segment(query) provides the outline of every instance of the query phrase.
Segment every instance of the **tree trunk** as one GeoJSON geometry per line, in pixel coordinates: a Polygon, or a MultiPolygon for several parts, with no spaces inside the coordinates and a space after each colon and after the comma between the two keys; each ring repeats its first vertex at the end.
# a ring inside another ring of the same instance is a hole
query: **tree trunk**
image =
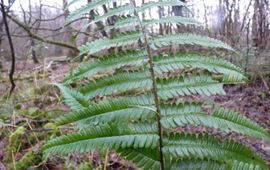
{"type": "MultiPolygon", "coordinates": [[[[65,31],[64,36],[64,41],[67,42],[69,43],[67,44],[71,44],[75,46],[76,46],[76,40],[73,36],[72,32],[72,28],[70,25],[64,28],[65,31]]],[[[78,52],[71,49],[64,49],[64,53],[68,58],[75,57],[78,55],[78,52]]],[[[68,6],[68,2],[67,0],[63,0],[63,4],[64,16],[66,20],[67,18],[68,17],[70,13],[67,7],[68,6]]]]}
{"type": "MultiPolygon", "coordinates": [[[[172,9],[173,14],[176,16],[184,16],[184,12],[183,11],[184,7],[182,6],[173,6],[172,9]]],[[[181,30],[181,26],[179,25],[177,25],[177,31],[180,32],[181,30]]],[[[182,2],[186,2],[186,0],[179,0],[182,2]]]]}
{"type": "Polygon", "coordinates": [[[35,64],[39,63],[39,61],[38,61],[35,49],[35,44],[36,46],[35,41],[31,36],[30,38],[31,49],[32,59],[35,64]]]}
{"type": "Polygon", "coordinates": [[[3,30],[4,23],[2,19],[0,22],[0,54],[1,52],[1,47],[3,39],[4,28],[3,30]]]}
{"type": "MultiPolygon", "coordinates": [[[[159,7],[158,14],[159,12],[159,18],[162,18],[164,15],[164,7],[159,7]]],[[[159,34],[162,35],[164,34],[164,24],[159,24],[159,34]]]]}
{"type": "Polygon", "coordinates": [[[254,12],[252,20],[252,31],[253,47],[254,47],[259,50],[265,50],[267,43],[268,38],[269,36],[268,34],[269,30],[269,26],[268,19],[269,17],[267,13],[267,9],[269,4],[266,1],[262,0],[255,0],[254,5],[254,12]]]}

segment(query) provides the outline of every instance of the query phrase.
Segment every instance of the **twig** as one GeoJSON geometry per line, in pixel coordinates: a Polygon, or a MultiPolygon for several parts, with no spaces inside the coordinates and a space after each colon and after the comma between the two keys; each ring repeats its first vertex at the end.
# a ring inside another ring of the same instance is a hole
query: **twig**
{"type": "Polygon", "coordinates": [[[45,124],[49,122],[48,120],[30,120],[25,118],[21,118],[23,119],[16,120],[15,124],[18,125],[23,122],[28,122],[28,123],[36,125],[45,124]]]}
{"type": "Polygon", "coordinates": [[[32,127],[27,118],[26,121],[26,122],[31,131],[32,131],[33,131],[33,134],[35,137],[37,142],[39,143],[40,142],[35,132],[35,130],[34,132],[32,127]]]}
{"type": "Polygon", "coordinates": [[[104,166],[104,170],[108,169],[107,168],[108,160],[109,154],[109,150],[106,151],[106,152],[104,166]]]}
{"type": "Polygon", "coordinates": [[[9,78],[10,80],[11,86],[9,94],[10,97],[12,93],[16,86],[15,82],[14,81],[13,77],[15,70],[15,55],[14,48],[12,40],[9,29],[8,23],[7,21],[5,8],[4,4],[4,0],[1,0],[1,8],[3,20],[5,26],[6,32],[8,39],[8,40],[10,47],[11,54],[12,60],[11,69],[9,74],[9,78]]]}
{"type": "MultiPolygon", "coordinates": [[[[14,168],[16,170],[16,160],[13,150],[11,151],[12,153],[12,157],[14,168]]],[[[2,1],[3,1],[4,0],[2,0],[2,1]]]]}
{"type": "Polygon", "coordinates": [[[36,34],[32,31],[24,24],[20,22],[20,21],[13,17],[9,15],[6,16],[13,21],[15,23],[26,31],[29,35],[30,36],[35,39],[40,41],[43,42],[51,44],[60,46],[68,48],[73,50],[77,52],[79,52],[79,50],[76,46],[69,44],[66,43],[61,41],[57,41],[49,39],[47,39],[36,34]]]}
{"type": "MultiPolygon", "coordinates": [[[[37,128],[35,129],[31,129],[26,132],[27,134],[32,133],[36,136],[36,133],[47,132],[54,130],[55,129],[47,128],[37,128]]],[[[37,139],[38,141],[38,138],[37,139]]]]}

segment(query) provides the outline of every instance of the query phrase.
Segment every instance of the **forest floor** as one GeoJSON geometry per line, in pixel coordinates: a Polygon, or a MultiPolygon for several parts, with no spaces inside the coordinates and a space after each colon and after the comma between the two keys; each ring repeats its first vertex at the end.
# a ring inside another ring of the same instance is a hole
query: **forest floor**
{"type": "MultiPolygon", "coordinates": [[[[58,90],[51,85],[51,83],[59,82],[63,79],[64,75],[68,73],[70,66],[64,59],[58,58],[56,62],[52,60],[46,60],[41,64],[36,65],[25,62],[18,62],[16,69],[16,75],[15,77],[17,85],[16,90],[10,99],[6,99],[9,87],[9,82],[7,78],[8,70],[8,62],[2,69],[0,76],[0,166],[0,170],[11,169],[26,169],[30,167],[34,168],[49,169],[70,169],[91,166],[86,163],[94,157],[94,164],[99,164],[99,157],[95,154],[90,154],[86,156],[72,155],[67,158],[54,156],[46,160],[41,157],[40,148],[44,142],[54,136],[65,133],[69,127],[57,128],[51,122],[58,116],[68,111],[67,107],[61,103],[61,98],[58,90]]],[[[244,85],[231,85],[225,87],[228,96],[216,96],[212,98],[221,105],[228,107],[245,115],[270,131],[270,93],[269,89],[270,83],[270,76],[266,76],[255,79],[244,85]]],[[[249,145],[266,159],[270,165],[270,145],[259,140],[249,139],[242,136],[236,136],[234,133],[229,135],[234,139],[249,145]]],[[[131,164],[124,161],[114,153],[110,153],[107,166],[111,169],[133,169],[131,164]]]]}

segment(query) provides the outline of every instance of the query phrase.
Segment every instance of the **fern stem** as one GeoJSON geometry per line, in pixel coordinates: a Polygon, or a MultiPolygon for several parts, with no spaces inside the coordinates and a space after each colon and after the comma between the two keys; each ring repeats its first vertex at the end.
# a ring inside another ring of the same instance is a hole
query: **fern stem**
{"type": "Polygon", "coordinates": [[[132,5],[134,9],[134,14],[138,19],[139,24],[142,30],[144,39],[144,46],[147,50],[147,54],[149,67],[149,70],[151,74],[152,84],[152,93],[153,93],[156,110],[156,115],[158,127],[159,143],[159,153],[161,166],[160,167],[161,170],[165,170],[163,154],[162,147],[163,149],[163,137],[162,139],[163,132],[161,122],[161,117],[160,104],[157,91],[157,86],[156,77],[154,71],[153,54],[152,56],[151,48],[149,44],[147,36],[147,32],[140,18],[136,9],[136,5],[135,0],[130,0],[130,2],[132,5]]]}

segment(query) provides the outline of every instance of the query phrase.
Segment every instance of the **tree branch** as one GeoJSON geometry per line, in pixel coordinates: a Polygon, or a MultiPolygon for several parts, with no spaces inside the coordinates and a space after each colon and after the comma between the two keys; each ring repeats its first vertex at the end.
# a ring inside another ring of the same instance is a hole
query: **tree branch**
{"type": "Polygon", "coordinates": [[[60,46],[68,48],[73,50],[77,52],[79,52],[79,49],[75,46],[59,41],[51,40],[52,39],[47,39],[36,34],[24,24],[20,22],[20,21],[13,17],[7,14],[6,16],[19,26],[25,30],[29,35],[31,37],[42,42],[48,43],[51,44],[60,46]]]}
{"type": "Polygon", "coordinates": [[[6,15],[7,16],[5,9],[4,2],[4,0],[1,0],[1,8],[3,20],[5,26],[6,32],[8,39],[8,40],[10,47],[11,54],[12,60],[11,69],[9,74],[9,78],[11,83],[11,86],[9,96],[11,96],[11,95],[14,90],[16,86],[15,82],[14,81],[13,77],[15,70],[15,55],[14,48],[8,25],[7,19],[6,15]]]}

